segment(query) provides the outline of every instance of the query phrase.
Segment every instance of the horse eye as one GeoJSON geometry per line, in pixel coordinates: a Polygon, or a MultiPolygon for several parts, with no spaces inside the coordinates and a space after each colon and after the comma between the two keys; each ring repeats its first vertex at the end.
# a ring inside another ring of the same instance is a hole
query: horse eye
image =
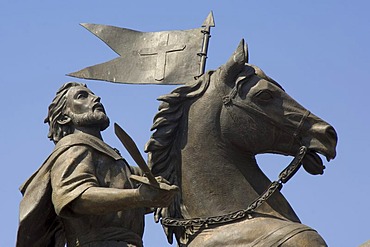
{"type": "Polygon", "coordinates": [[[261,91],[256,94],[255,97],[260,100],[264,101],[268,101],[273,99],[273,96],[271,92],[269,91],[268,91],[264,90],[266,91],[261,91]]]}

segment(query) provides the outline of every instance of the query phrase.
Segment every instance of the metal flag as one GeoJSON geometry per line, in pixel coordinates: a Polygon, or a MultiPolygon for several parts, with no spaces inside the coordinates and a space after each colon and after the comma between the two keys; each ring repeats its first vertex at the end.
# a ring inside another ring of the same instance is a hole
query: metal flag
{"type": "Polygon", "coordinates": [[[138,84],[184,84],[193,80],[204,73],[205,62],[210,34],[210,27],[214,27],[213,15],[211,11],[201,28],[177,31],[146,32],[142,32],[129,29],[97,24],[80,24],[103,41],[120,56],[110,61],[85,68],[79,71],[67,75],[85,79],[100,80],[117,83],[138,84]]]}

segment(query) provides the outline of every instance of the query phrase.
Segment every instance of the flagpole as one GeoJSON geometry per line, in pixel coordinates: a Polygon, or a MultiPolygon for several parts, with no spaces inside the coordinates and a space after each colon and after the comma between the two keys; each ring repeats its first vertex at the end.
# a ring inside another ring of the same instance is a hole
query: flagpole
{"type": "Polygon", "coordinates": [[[214,17],[213,16],[213,12],[211,11],[202,25],[204,28],[201,32],[202,32],[204,36],[203,40],[202,51],[196,55],[200,56],[200,64],[199,75],[194,78],[196,79],[198,78],[205,73],[205,68],[207,56],[208,46],[211,35],[210,36],[211,27],[215,27],[214,17]]]}
{"type": "Polygon", "coordinates": [[[146,32],[142,32],[130,29],[106,25],[85,23],[81,25],[104,42],[120,56],[106,62],[87,67],[78,71],[67,74],[73,77],[85,79],[106,81],[115,83],[136,84],[184,84],[198,78],[204,74],[211,28],[215,26],[212,10],[205,20],[201,27],[195,29],[174,31],[146,32]]]}

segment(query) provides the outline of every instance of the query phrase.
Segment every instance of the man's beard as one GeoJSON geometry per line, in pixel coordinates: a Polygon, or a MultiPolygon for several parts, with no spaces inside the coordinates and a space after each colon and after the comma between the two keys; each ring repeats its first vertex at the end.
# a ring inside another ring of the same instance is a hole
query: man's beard
{"type": "Polygon", "coordinates": [[[72,120],[72,123],[76,126],[81,126],[85,127],[94,126],[99,126],[100,130],[101,131],[105,130],[109,125],[110,121],[107,115],[102,111],[92,111],[94,112],[89,112],[80,114],[76,114],[71,112],[69,114],[72,120]]]}

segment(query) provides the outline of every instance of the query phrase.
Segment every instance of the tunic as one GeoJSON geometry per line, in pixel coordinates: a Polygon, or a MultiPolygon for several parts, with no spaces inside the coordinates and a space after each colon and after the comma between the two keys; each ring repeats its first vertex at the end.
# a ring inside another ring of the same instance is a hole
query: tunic
{"type": "MultiPolygon", "coordinates": [[[[132,209],[100,215],[78,215],[70,210],[69,204],[86,190],[91,187],[100,187],[124,189],[131,189],[137,186],[128,179],[131,174],[141,175],[138,169],[129,166],[125,160],[103,141],[93,136],[82,133],[68,135],[61,139],[57,144],[53,152],[41,167],[21,188],[24,195],[20,208],[20,226],[18,232],[17,246],[32,246],[37,242],[37,246],[45,245],[49,246],[50,242],[60,241],[60,231],[51,230],[45,231],[45,229],[58,229],[63,228],[69,246],[126,246],[126,243],[141,247],[144,224],[145,208],[132,209]],[[40,222],[42,229],[33,233],[29,226],[39,221],[42,212],[48,220],[40,222]]],[[[56,243],[50,246],[57,246],[56,243]]]]}

